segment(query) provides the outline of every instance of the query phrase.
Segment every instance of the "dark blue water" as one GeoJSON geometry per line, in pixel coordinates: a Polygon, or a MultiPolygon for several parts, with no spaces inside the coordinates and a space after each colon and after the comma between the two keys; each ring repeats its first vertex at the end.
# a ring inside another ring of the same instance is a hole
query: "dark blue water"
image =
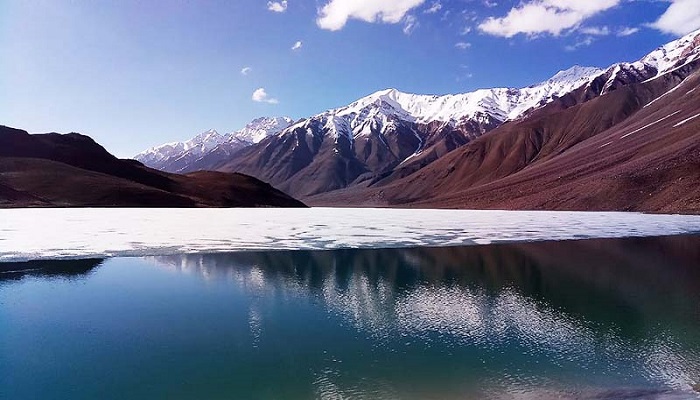
{"type": "Polygon", "coordinates": [[[0,399],[272,399],[343,398],[392,399],[515,398],[695,398],[700,380],[700,236],[599,240],[444,248],[237,253],[226,254],[0,264],[0,354],[0,399]]]}

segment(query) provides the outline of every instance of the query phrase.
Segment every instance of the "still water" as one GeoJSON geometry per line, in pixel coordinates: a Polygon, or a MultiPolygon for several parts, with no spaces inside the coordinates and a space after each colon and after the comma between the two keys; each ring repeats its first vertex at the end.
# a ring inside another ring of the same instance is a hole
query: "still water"
{"type": "Polygon", "coordinates": [[[700,378],[700,235],[654,238],[610,239],[438,248],[308,251],[278,251],[0,264],[0,347],[0,399],[321,399],[604,398],[696,398],[700,378]]]}

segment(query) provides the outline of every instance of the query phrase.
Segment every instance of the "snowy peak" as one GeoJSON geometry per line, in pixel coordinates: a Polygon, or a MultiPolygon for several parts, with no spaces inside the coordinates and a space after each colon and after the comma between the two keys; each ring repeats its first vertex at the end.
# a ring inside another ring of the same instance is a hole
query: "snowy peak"
{"type": "Polygon", "coordinates": [[[221,136],[218,133],[215,129],[211,129],[204,132],[203,132],[191,139],[192,142],[199,142],[217,138],[221,136]]]}
{"type": "Polygon", "coordinates": [[[181,142],[173,142],[154,147],[136,155],[134,158],[150,166],[155,163],[160,162],[174,155],[186,152],[200,153],[214,148],[225,141],[225,138],[219,134],[215,129],[210,129],[199,134],[187,141],[181,142]]]}
{"type": "Polygon", "coordinates": [[[613,65],[605,72],[607,79],[600,94],[604,94],[618,86],[634,82],[641,82],[654,79],[672,71],[700,58],[700,29],[687,35],[658,48],[639,60],[634,62],[624,62],[613,65]]]}
{"type": "Polygon", "coordinates": [[[700,29],[699,29],[658,48],[640,60],[644,64],[654,67],[657,71],[657,74],[661,74],[686,63],[698,58],[700,54],[700,29]]]}
{"type": "Polygon", "coordinates": [[[228,154],[235,150],[257,143],[267,137],[278,133],[289,126],[293,121],[288,117],[263,117],[253,120],[242,129],[223,135],[219,134],[215,129],[210,129],[199,134],[188,141],[168,143],[154,147],[136,155],[135,159],[150,167],[172,172],[179,172],[184,169],[191,160],[196,160],[219,149],[223,149],[228,154]]]}
{"type": "MultiPolygon", "coordinates": [[[[426,142],[425,131],[432,125],[461,132],[476,137],[508,121],[516,120],[572,92],[576,98],[578,89],[582,89],[581,101],[605,94],[623,86],[652,79],[700,58],[700,29],[658,48],[639,60],[615,64],[605,69],[577,65],[557,72],[544,81],[522,88],[507,87],[479,89],[468,93],[440,95],[421,95],[402,92],[394,88],[378,91],[342,107],[331,109],[293,124],[290,117],[265,117],[255,119],[239,130],[220,135],[214,129],[203,132],[189,141],[164,144],[140,154],[135,158],[150,166],[178,164],[174,171],[182,171],[191,165],[190,160],[197,162],[204,157],[221,159],[232,156],[242,148],[260,143],[270,136],[304,133],[313,136],[326,136],[334,139],[347,138],[352,147],[361,138],[360,145],[373,137],[384,140],[388,134],[399,132],[419,145],[416,154],[426,142]]],[[[396,149],[390,149],[386,152],[393,155],[396,149]]]]}
{"type": "Polygon", "coordinates": [[[557,85],[565,87],[569,87],[574,86],[579,87],[604,71],[600,68],[575,65],[568,69],[559,71],[556,74],[546,81],[534,86],[539,86],[547,84],[557,85]]]}
{"type": "Polygon", "coordinates": [[[640,60],[632,63],[618,63],[606,69],[576,65],[568,69],[559,71],[547,80],[524,88],[503,88],[481,89],[468,93],[452,95],[421,95],[405,93],[393,88],[378,91],[356,101],[347,106],[330,110],[309,119],[321,121],[321,125],[333,132],[347,131],[348,126],[356,136],[360,131],[365,132],[369,120],[376,126],[382,126],[397,120],[409,122],[427,123],[437,121],[458,125],[464,123],[489,124],[518,119],[530,111],[543,106],[564,95],[589,84],[602,75],[608,74],[609,78],[603,89],[601,95],[614,88],[616,82],[626,82],[641,81],[667,72],[674,68],[696,59],[700,58],[700,29],[658,48],[640,60]]]}
{"type": "Polygon", "coordinates": [[[199,134],[192,139],[183,143],[185,144],[184,148],[187,150],[195,150],[202,153],[207,151],[215,147],[226,139],[215,130],[211,129],[206,131],[199,134]]]}
{"type": "Polygon", "coordinates": [[[589,82],[605,71],[594,67],[575,66],[564,71],[560,71],[551,78],[541,83],[524,88],[505,88],[483,89],[468,93],[453,95],[420,95],[405,93],[393,88],[382,90],[360,99],[347,106],[321,113],[315,118],[326,118],[330,116],[343,117],[349,120],[351,126],[360,126],[368,118],[385,120],[392,117],[411,122],[420,122],[425,123],[435,121],[458,123],[470,120],[481,122],[485,120],[496,120],[501,122],[517,118],[532,108],[541,106],[589,82]]]}
{"type": "Polygon", "coordinates": [[[293,121],[290,117],[262,117],[253,120],[240,130],[232,132],[226,135],[229,139],[234,138],[241,141],[251,143],[258,143],[269,136],[275,135],[291,125],[293,121]]]}

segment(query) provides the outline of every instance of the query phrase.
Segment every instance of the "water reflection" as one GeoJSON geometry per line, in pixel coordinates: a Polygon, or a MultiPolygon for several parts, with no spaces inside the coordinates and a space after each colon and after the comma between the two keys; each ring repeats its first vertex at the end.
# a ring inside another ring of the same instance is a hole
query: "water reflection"
{"type": "MultiPolygon", "coordinates": [[[[579,395],[613,398],[636,395],[658,397],[688,396],[700,379],[700,236],[509,244],[472,247],[240,253],[208,255],[187,255],[150,258],[159,266],[215,281],[232,282],[252,297],[249,313],[253,346],[258,346],[266,325],[260,299],[277,298],[288,302],[309,299],[371,341],[371,345],[385,357],[397,354],[393,362],[421,365],[425,357],[436,357],[430,349],[444,355],[460,354],[464,359],[431,361],[440,364],[443,373],[451,368],[469,372],[490,388],[478,396],[550,396],[579,395]],[[420,361],[413,359],[415,351],[421,354],[420,361]]],[[[316,370],[314,383],[317,396],[362,396],[380,398],[429,397],[446,398],[464,395],[465,388],[442,392],[443,388],[412,388],[411,394],[401,392],[383,376],[348,379],[350,366],[316,370]]],[[[424,379],[425,370],[420,370],[405,379],[424,379]]],[[[450,386],[459,388],[458,378],[450,386]]]]}
{"type": "Polygon", "coordinates": [[[105,259],[83,259],[79,260],[43,260],[23,262],[12,262],[0,263],[0,282],[5,281],[19,280],[28,277],[51,278],[64,278],[69,279],[85,277],[91,273],[103,263],[105,259]]]}

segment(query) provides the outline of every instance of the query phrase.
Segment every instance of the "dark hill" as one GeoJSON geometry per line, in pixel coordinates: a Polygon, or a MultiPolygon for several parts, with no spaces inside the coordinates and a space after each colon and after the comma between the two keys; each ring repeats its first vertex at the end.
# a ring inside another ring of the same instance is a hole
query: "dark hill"
{"type": "Polygon", "coordinates": [[[267,184],[249,176],[233,173],[203,172],[186,175],[170,174],[151,169],[134,160],[123,160],[116,158],[89,137],[74,133],[63,135],[55,133],[32,135],[22,130],[0,126],[0,207],[53,206],[63,207],[74,206],[173,207],[304,207],[302,203],[273,188],[267,184]]]}

